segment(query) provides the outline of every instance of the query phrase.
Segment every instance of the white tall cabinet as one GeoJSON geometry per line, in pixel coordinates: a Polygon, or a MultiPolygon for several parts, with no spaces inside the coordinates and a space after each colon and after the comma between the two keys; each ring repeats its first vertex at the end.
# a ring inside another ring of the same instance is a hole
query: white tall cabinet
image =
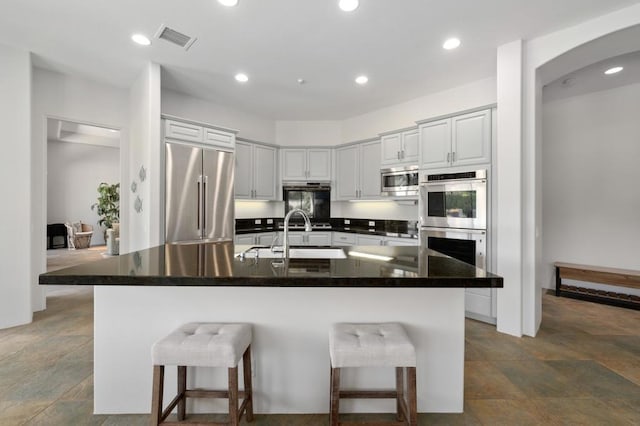
{"type": "Polygon", "coordinates": [[[235,199],[277,200],[276,188],[277,166],[276,162],[277,154],[277,149],[274,147],[241,140],[236,140],[236,147],[235,192],[235,199]]]}
{"type": "Polygon", "coordinates": [[[490,163],[491,159],[490,149],[491,145],[491,111],[487,109],[440,120],[421,123],[419,127],[420,145],[420,168],[431,169],[490,163]]]}
{"type": "Polygon", "coordinates": [[[331,181],[331,149],[321,148],[315,148],[293,149],[287,148],[281,150],[282,174],[282,180],[301,181],[331,181]]]}
{"type": "Polygon", "coordinates": [[[376,199],[380,197],[380,140],[370,141],[338,148],[336,150],[336,199],[341,200],[376,199]]]}

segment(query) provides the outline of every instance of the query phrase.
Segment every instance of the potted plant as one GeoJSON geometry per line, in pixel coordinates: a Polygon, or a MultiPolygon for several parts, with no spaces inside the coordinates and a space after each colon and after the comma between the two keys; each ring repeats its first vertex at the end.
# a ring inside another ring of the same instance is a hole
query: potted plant
{"type": "Polygon", "coordinates": [[[106,229],[112,228],[113,224],[119,222],[119,183],[113,184],[103,182],[97,187],[98,195],[97,202],[91,206],[92,210],[96,209],[100,219],[97,221],[100,226],[104,227],[105,239],[106,241],[106,229]]]}

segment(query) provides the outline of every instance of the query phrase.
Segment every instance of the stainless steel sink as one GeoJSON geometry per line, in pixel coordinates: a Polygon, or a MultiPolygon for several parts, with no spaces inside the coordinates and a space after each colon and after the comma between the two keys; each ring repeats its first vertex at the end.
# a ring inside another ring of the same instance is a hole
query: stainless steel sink
{"type": "MultiPolygon", "coordinates": [[[[342,248],[338,248],[309,247],[307,248],[290,248],[290,258],[305,259],[343,259],[348,258],[342,248]]],[[[251,248],[245,252],[245,257],[250,258],[282,258],[284,253],[277,251],[273,251],[269,248],[251,248]]]]}

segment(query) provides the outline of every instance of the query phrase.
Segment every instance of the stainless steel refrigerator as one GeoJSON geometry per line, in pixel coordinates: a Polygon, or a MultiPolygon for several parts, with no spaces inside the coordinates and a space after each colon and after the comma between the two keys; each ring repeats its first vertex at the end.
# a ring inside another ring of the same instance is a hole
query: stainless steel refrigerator
{"type": "Polygon", "coordinates": [[[165,239],[166,243],[187,242],[233,241],[234,236],[234,157],[233,153],[211,149],[203,148],[168,142],[166,146],[165,219],[165,239]]]}

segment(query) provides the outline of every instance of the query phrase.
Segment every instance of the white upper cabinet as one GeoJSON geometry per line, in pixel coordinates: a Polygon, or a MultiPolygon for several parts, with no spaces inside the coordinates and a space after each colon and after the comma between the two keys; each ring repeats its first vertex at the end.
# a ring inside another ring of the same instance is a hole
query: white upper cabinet
{"type": "Polygon", "coordinates": [[[204,128],[204,143],[210,145],[214,145],[220,147],[226,148],[233,151],[235,143],[235,135],[225,132],[218,130],[208,128],[204,128]]]}
{"type": "Polygon", "coordinates": [[[380,141],[360,143],[359,164],[359,178],[360,182],[359,189],[359,198],[364,199],[375,199],[380,198],[381,186],[381,178],[380,171],[381,163],[380,158],[381,152],[380,145],[380,141]]]}
{"type": "Polygon", "coordinates": [[[423,124],[419,128],[421,145],[420,164],[420,168],[434,168],[447,167],[450,165],[451,151],[451,119],[446,119],[423,124]]]}
{"type": "Polygon", "coordinates": [[[188,123],[185,123],[173,120],[165,120],[165,137],[195,142],[203,142],[203,127],[188,123]]]}
{"type": "Polygon", "coordinates": [[[336,200],[376,199],[380,197],[380,156],[381,150],[379,141],[373,141],[349,146],[336,149],[336,185],[337,191],[336,200]]]}
{"type": "Polygon", "coordinates": [[[358,145],[353,145],[345,147],[336,148],[336,199],[341,200],[350,200],[358,198],[359,184],[359,155],[360,149],[358,145]]]}
{"type": "Polygon", "coordinates": [[[235,156],[236,161],[235,166],[234,191],[235,198],[240,199],[252,199],[254,189],[253,184],[253,144],[240,141],[237,141],[236,145],[235,156]]]}
{"type": "Polygon", "coordinates": [[[381,136],[381,165],[389,167],[396,165],[417,164],[419,157],[419,136],[418,129],[413,129],[405,131],[381,136]]]}
{"type": "Polygon", "coordinates": [[[235,148],[235,143],[236,137],[234,132],[220,128],[216,128],[205,125],[200,125],[193,122],[185,122],[178,120],[166,118],[164,133],[165,138],[203,144],[227,151],[233,151],[235,148]]]}
{"type": "Polygon", "coordinates": [[[236,199],[242,199],[277,200],[276,187],[276,159],[277,149],[273,147],[241,141],[237,141],[235,154],[236,162],[234,191],[236,199]]]}
{"type": "Polygon", "coordinates": [[[443,168],[453,166],[461,166],[490,163],[491,159],[490,153],[491,137],[491,110],[483,110],[457,116],[451,118],[424,123],[419,126],[420,148],[420,167],[430,169],[443,168]]]}
{"type": "Polygon", "coordinates": [[[455,165],[467,165],[483,163],[490,163],[491,129],[491,114],[490,110],[485,110],[463,115],[452,118],[452,146],[453,156],[452,163],[455,165]]]}
{"type": "Polygon", "coordinates": [[[331,149],[320,148],[296,149],[287,148],[281,149],[282,171],[282,180],[287,181],[331,181],[331,149]]]}

